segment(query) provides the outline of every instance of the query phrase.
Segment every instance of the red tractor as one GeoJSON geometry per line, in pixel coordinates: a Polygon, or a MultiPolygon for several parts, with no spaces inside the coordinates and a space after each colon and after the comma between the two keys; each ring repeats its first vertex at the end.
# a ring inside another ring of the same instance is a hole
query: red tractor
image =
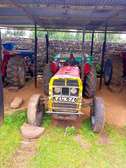
{"type": "Polygon", "coordinates": [[[93,67],[93,63],[87,59],[90,57],[87,57],[86,61],[83,66],[83,69],[82,66],[83,60],[79,61],[76,59],[70,56],[70,61],[69,58],[63,63],[63,62],[59,60],[56,62],[52,62],[51,64],[47,64],[44,69],[43,78],[43,83],[45,94],[46,92],[49,96],[48,103],[48,111],[45,111],[43,99],[40,93],[32,96],[29,103],[28,108],[27,116],[28,120],[28,123],[34,125],[41,125],[44,113],[47,113],[52,115],[60,119],[68,119],[72,118],[77,119],[80,115],[84,115],[81,110],[82,110],[82,103],[83,97],[87,97],[92,99],[91,100],[89,104],[84,104],[84,106],[90,106],[91,125],[94,132],[99,132],[103,129],[104,125],[104,104],[102,98],[98,97],[95,97],[96,89],[96,75],[95,70],[93,67]]]}
{"type": "Polygon", "coordinates": [[[29,75],[33,76],[33,65],[34,63],[33,52],[28,50],[20,49],[21,50],[14,49],[16,48],[14,43],[9,42],[4,44],[3,45],[3,57],[1,67],[3,81],[9,85],[10,86],[15,86],[20,88],[20,87],[24,86],[26,78],[29,75]]]}

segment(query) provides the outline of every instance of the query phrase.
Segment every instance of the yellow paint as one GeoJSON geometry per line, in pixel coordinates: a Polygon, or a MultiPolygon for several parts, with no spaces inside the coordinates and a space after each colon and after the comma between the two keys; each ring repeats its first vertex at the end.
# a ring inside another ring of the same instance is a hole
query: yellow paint
{"type": "MultiPolygon", "coordinates": [[[[82,97],[82,93],[83,87],[81,79],[78,77],[71,77],[69,78],[64,78],[65,80],[65,87],[67,83],[67,80],[77,80],[78,81],[79,89],[78,101],[77,103],[78,109],[77,107],[79,113],[81,111],[82,97]]],[[[53,84],[55,80],[57,80],[62,79],[56,76],[55,76],[51,78],[49,84],[49,95],[48,108],[50,112],[52,112],[53,100],[53,84]]]]}

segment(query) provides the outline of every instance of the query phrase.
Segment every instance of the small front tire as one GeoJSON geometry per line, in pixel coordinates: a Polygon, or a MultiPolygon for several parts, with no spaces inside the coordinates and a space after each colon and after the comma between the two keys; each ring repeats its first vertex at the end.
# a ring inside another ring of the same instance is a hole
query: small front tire
{"type": "Polygon", "coordinates": [[[44,103],[40,94],[36,94],[31,97],[28,105],[27,116],[28,123],[35,126],[40,126],[42,122],[43,117],[45,109],[44,103]]]}
{"type": "Polygon", "coordinates": [[[105,116],[104,103],[102,98],[100,97],[95,97],[93,100],[93,104],[91,108],[91,124],[93,132],[98,133],[100,133],[104,127],[105,121],[105,116]]]}

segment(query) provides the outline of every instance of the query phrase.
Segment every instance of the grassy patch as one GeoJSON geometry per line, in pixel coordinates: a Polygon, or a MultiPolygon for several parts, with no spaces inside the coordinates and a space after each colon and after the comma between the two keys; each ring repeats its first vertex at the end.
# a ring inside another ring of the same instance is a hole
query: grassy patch
{"type": "MultiPolygon", "coordinates": [[[[94,134],[91,129],[89,120],[84,121],[80,129],[75,130],[71,127],[67,128],[67,134],[65,134],[66,129],[60,127],[56,127],[51,124],[51,116],[46,115],[44,119],[43,125],[46,129],[44,135],[38,140],[37,144],[37,151],[34,157],[28,160],[28,167],[33,168],[37,168],[41,167],[46,168],[120,168],[118,167],[125,168],[126,166],[126,128],[122,129],[119,129],[106,125],[105,130],[105,135],[107,133],[108,143],[100,143],[101,135],[94,134]],[[76,135],[79,135],[81,138],[80,142],[76,140],[76,135]]],[[[13,158],[13,154],[20,144],[21,140],[21,137],[19,129],[22,124],[25,120],[26,116],[25,112],[19,112],[9,116],[5,117],[5,121],[4,125],[0,127],[0,167],[5,168],[9,159],[10,161],[12,156],[13,158]]]]}
{"type": "Polygon", "coordinates": [[[106,126],[105,131],[108,136],[110,143],[106,144],[103,144],[99,143],[99,140],[101,135],[95,134],[92,131],[90,127],[90,123],[88,120],[83,123],[81,128],[78,131],[79,134],[84,142],[85,142],[91,146],[87,149],[82,148],[82,147],[75,139],[75,135],[66,136],[64,135],[65,129],[57,127],[52,126],[49,121],[51,120],[47,116],[48,125],[45,120],[43,124],[44,125],[48,126],[45,133],[38,143],[38,149],[36,155],[31,161],[30,159],[29,166],[31,168],[36,168],[40,167],[47,168],[51,167],[52,168],[99,168],[97,167],[104,168],[114,168],[118,167],[125,168],[126,166],[126,139],[125,134],[124,134],[118,130],[109,126],[106,126]]]}
{"type": "Polygon", "coordinates": [[[25,120],[26,117],[25,112],[17,112],[9,116],[6,116],[5,119],[4,123],[0,128],[0,167],[4,168],[5,166],[6,168],[7,161],[13,154],[16,149],[19,145],[21,140],[21,137],[19,129],[22,124],[25,120]]]}

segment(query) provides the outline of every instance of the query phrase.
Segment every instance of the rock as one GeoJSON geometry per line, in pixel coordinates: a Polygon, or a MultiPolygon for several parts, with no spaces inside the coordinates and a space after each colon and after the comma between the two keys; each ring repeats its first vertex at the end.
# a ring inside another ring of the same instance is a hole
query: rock
{"type": "Polygon", "coordinates": [[[19,89],[19,87],[14,86],[10,86],[7,88],[9,91],[13,91],[17,92],[19,89]]]}
{"type": "Polygon", "coordinates": [[[15,97],[11,103],[10,106],[11,108],[16,109],[20,107],[23,103],[23,98],[21,97],[15,97]]]}
{"type": "Polygon", "coordinates": [[[26,123],[24,123],[21,127],[21,132],[24,138],[31,139],[39,138],[44,132],[45,128],[31,125],[26,123]]]}

